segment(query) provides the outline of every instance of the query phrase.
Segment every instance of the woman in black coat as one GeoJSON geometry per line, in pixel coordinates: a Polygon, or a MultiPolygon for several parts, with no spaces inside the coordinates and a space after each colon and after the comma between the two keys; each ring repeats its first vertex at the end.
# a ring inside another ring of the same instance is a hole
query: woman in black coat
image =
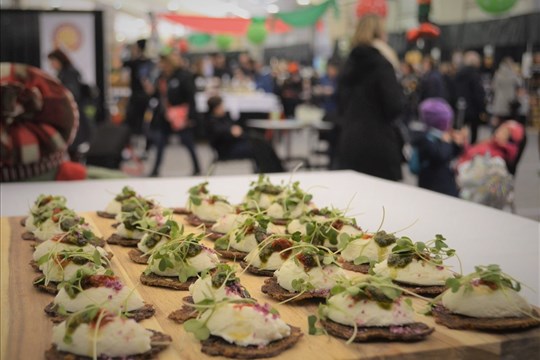
{"type": "Polygon", "coordinates": [[[338,85],[338,108],[340,116],[340,134],[338,144],[338,157],[337,161],[339,169],[350,169],[390,180],[398,180],[402,178],[401,167],[402,155],[401,150],[403,142],[395,121],[402,111],[402,92],[393,67],[388,58],[395,62],[395,56],[389,47],[382,41],[385,37],[382,20],[376,15],[367,15],[359,21],[353,41],[353,48],[341,73],[338,85]]]}

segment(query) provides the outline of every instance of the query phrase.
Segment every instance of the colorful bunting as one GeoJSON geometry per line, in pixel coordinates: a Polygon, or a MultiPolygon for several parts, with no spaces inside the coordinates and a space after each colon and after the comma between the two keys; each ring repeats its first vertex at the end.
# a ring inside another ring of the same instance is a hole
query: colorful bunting
{"type": "Polygon", "coordinates": [[[334,7],[334,13],[338,15],[339,11],[336,0],[328,0],[318,5],[310,6],[296,11],[288,12],[281,12],[274,15],[277,18],[281,20],[287,24],[296,27],[303,27],[314,26],[317,22],[325,13],[329,7],[334,7]]]}

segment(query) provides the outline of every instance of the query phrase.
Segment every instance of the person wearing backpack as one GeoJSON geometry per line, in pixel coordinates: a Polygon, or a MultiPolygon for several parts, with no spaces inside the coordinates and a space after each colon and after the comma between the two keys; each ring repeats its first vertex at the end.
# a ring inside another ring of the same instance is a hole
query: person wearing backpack
{"type": "Polygon", "coordinates": [[[419,104],[419,117],[426,127],[424,131],[413,133],[411,143],[413,150],[409,163],[409,167],[412,172],[418,175],[418,186],[430,190],[457,197],[459,193],[451,163],[462,151],[467,134],[465,130],[452,130],[453,111],[449,104],[442,98],[428,98],[419,104]]]}

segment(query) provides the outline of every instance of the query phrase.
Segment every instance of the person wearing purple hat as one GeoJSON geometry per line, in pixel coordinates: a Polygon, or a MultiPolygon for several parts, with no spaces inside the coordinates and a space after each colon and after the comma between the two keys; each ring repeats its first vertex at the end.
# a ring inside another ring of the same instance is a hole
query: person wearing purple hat
{"type": "Polygon", "coordinates": [[[452,109],[443,98],[428,98],[419,104],[419,118],[427,126],[425,130],[412,135],[413,154],[409,160],[410,170],[418,175],[418,186],[430,190],[457,197],[459,193],[455,179],[455,175],[450,163],[462,152],[466,134],[463,130],[455,131],[451,129],[454,114],[452,109]]]}

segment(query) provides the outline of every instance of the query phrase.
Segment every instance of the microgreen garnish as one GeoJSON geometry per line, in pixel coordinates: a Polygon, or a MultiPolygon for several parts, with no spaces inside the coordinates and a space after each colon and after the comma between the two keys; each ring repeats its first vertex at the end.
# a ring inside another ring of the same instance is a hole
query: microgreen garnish
{"type": "Polygon", "coordinates": [[[204,238],[204,234],[198,234],[198,235],[190,233],[181,236],[168,242],[154,251],[152,253],[148,261],[149,265],[145,271],[145,275],[152,272],[152,267],[157,263],[159,271],[164,272],[168,269],[173,269],[178,272],[179,281],[186,282],[188,278],[196,276],[198,273],[196,269],[190,265],[189,259],[197,255],[203,250],[203,246],[199,242],[204,238]]]}
{"type": "Polygon", "coordinates": [[[208,184],[208,182],[204,182],[202,183],[192,187],[188,190],[189,196],[189,202],[194,205],[197,206],[201,205],[202,201],[202,198],[206,196],[209,193],[206,187],[208,184]]]}
{"type": "Polygon", "coordinates": [[[484,285],[494,289],[508,288],[518,292],[521,290],[521,284],[512,277],[502,272],[499,265],[492,264],[485,266],[475,266],[475,270],[473,273],[457,278],[449,278],[446,282],[446,286],[451,289],[452,292],[456,292],[463,286],[465,291],[472,291],[473,286],[484,285]]]}
{"type": "Polygon", "coordinates": [[[396,245],[392,248],[391,253],[388,258],[388,266],[398,268],[402,268],[408,265],[414,258],[421,260],[437,265],[442,265],[443,261],[455,255],[455,250],[448,247],[443,236],[438,234],[434,239],[427,242],[413,242],[409,237],[401,237],[396,241],[396,245]]]}
{"type": "MultiPolygon", "coordinates": [[[[79,293],[83,291],[88,284],[86,280],[90,277],[99,273],[95,269],[85,268],[79,268],[74,277],[60,283],[58,289],[63,288],[67,294],[73,300],[79,293]]],[[[108,269],[103,275],[111,277],[113,274],[112,270],[108,269]]]]}
{"type": "Polygon", "coordinates": [[[124,186],[122,189],[122,191],[115,197],[115,201],[122,202],[132,197],[136,197],[137,195],[137,193],[132,188],[128,186],[124,186]]]}

